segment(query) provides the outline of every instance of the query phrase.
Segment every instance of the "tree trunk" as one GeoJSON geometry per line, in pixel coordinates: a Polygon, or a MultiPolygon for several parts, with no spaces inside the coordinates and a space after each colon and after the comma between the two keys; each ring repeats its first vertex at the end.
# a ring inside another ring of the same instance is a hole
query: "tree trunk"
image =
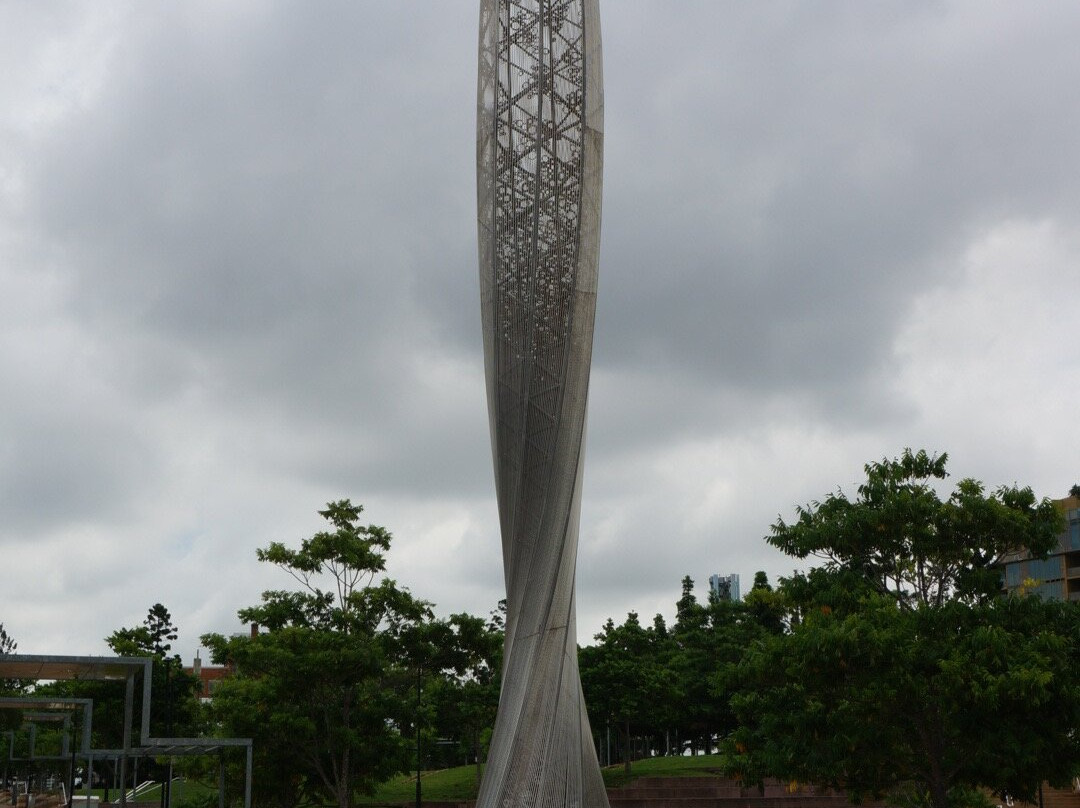
{"type": "Polygon", "coordinates": [[[948,793],[947,785],[942,777],[935,777],[932,782],[928,783],[928,787],[931,805],[935,808],[949,808],[948,793]]]}
{"type": "Polygon", "coordinates": [[[624,770],[626,774],[631,774],[631,746],[630,723],[628,718],[625,722],[625,728],[626,742],[624,748],[624,770]]]}
{"type": "Polygon", "coordinates": [[[476,727],[473,734],[473,746],[475,761],[476,785],[479,790],[482,778],[482,769],[480,757],[480,730],[476,727]]]}
{"type": "Polygon", "coordinates": [[[928,790],[932,808],[949,808],[948,794],[949,784],[943,770],[944,753],[942,724],[936,711],[931,709],[931,714],[918,723],[918,735],[928,763],[926,786],[928,790]]]}

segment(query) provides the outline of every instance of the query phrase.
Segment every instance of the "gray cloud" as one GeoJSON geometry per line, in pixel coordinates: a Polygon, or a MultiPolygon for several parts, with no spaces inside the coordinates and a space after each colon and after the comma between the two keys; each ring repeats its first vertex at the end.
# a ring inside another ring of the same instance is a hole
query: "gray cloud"
{"type": "MultiPolygon", "coordinates": [[[[181,625],[186,654],[201,631],[233,629],[236,609],[283,582],[254,563],[254,547],[312,533],[325,500],[350,495],[396,533],[391,572],[442,610],[487,613],[502,586],[483,389],[476,279],[474,183],[475,10],[467,4],[410,1],[392,4],[190,4],[170,9],[119,2],[0,8],[0,222],[0,527],[2,565],[37,570],[66,555],[61,574],[23,576],[0,618],[25,650],[103,650],[98,639],[164,601],[181,625]],[[93,611],[80,583],[96,581],[93,611]],[[29,594],[48,590],[47,609],[29,594]]],[[[951,452],[958,474],[1035,483],[1043,494],[1062,495],[1070,484],[1068,435],[1077,379],[1068,312],[1080,301],[1068,269],[1080,255],[1076,151],[1079,12],[1064,2],[1030,8],[969,2],[802,5],[623,1],[604,5],[606,116],[605,216],[579,579],[582,640],[608,616],[672,608],[682,574],[785,572],[794,565],[760,542],[778,513],[858,478],[863,462],[918,445],[951,452]]]]}

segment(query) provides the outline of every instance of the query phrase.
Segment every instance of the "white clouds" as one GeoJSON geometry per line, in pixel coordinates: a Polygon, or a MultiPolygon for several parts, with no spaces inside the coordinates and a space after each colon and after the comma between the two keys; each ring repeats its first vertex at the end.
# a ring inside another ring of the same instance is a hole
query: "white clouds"
{"type": "Polygon", "coordinates": [[[995,485],[1017,480],[1038,486],[1040,495],[1064,496],[1076,472],[1071,463],[1068,430],[1062,431],[1075,411],[1075,397],[1080,388],[1080,357],[1074,349],[1076,332],[1075,312],[1080,308],[1080,279],[1075,271],[1080,255],[1076,232],[1045,221],[1006,221],[984,233],[970,245],[962,260],[963,274],[953,282],[921,296],[905,329],[897,338],[897,351],[904,367],[896,385],[900,394],[910,397],[919,406],[920,429],[937,436],[944,449],[956,441],[976,455],[962,460],[966,468],[994,470],[969,472],[995,485]]]}
{"type": "Polygon", "coordinates": [[[72,3],[54,3],[47,9],[35,9],[17,4],[6,6],[0,14],[0,27],[18,34],[5,38],[5,49],[0,61],[7,79],[0,94],[4,101],[0,116],[10,128],[25,136],[33,136],[42,133],[73,112],[91,107],[103,92],[120,38],[121,24],[119,4],[107,1],[91,5],[72,3]]]}

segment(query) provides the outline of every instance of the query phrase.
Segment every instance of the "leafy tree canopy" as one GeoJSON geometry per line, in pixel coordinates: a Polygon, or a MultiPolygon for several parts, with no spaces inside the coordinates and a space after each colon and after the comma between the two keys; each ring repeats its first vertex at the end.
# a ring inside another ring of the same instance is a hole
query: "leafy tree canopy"
{"type": "Polygon", "coordinates": [[[405,670],[409,663],[441,668],[464,664],[460,658],[435,654],[442,646],[433,635],[431,607],[389,579],[381,578],[392,536],[385,528],[359,523],[362,507],[341,499],[319,512],[330,526],[301,542],[297,550],[276,542],[257,552],[259,560],[277,565],[300,583],[299,591],[264,591],[261,604],[239,610],[240,618],[266,629],[252,637],[203,636],[202,641],[217,662],[233,665],[237,674],[223,681],[213,696],[213,713],[227,733],[255,738],[257,799],[280,808],[330,800],[342,808],[350,808],[357,793],[370,793],[376,785],[407,765],[409,745],[401,727],[411,714],[400,694],[411,680],[405,670]]]}
{"type": "Polygon", "coordinates": [[[623,746],[625,771],[630,771],[631,764],[629,744],[631,725],[635,724],[649,728],[660,728],[671,719],[670,708],[676,692],[676,676],[669,666],[664,664],[666,635],[661,633],[662,621],[649,629],[642,626],[636,613],[630,611],[625,622],[617,627],[610,618],[595,637],[599,644],[581,649],[579,655],[582,684],[588,707],[598,728],[610,723],[623,730],[625,742],[623,746]]]}
{"type": "Polygon", "coordinates": [[[770,775],[844,789],[856,798],[903,792],[916,803],[941,808],[982,802],[978,788],[1031,800],[1040,782],[1061,783],[1080,771],[1080,688],[1073,673],[1080,662],[1080,622],[1075,604],[1045,602],[1035,597],[1001,597],[998,562],[1007,551],[1027,548],[1037,555],[1049,551],[1062,527],[1062,517],[1048,500],[1037,500],[1029,488],[1003,487],[988,495],[982,483],[963,479],[947,499],[940,498],[934,484],[946,477],[945,457],[905,451],[899,459],[866,465],[867,479],[853,500],[838,492],[798,510],[796,522],[778,521],[767,541],[797,557],[820,556],[826,564],[783,581],[779,594],[788,608],[787,629],[751,645],[741,662],[726,671],[720,682],[733,690],[731,703],[741,725],[727,744],[733,771],[751,781],[770,775]]]}
{"type": "MultiPolygon", "coordinates": [[[[151,735],[171,737],[200,735],[202,731],[200,706],[198,702],[199,680],[184,671],[181,660],[175,655],[169,656],[171,641],[177,639],[178,631],[166,607],[158,602],[150,607],[142,625],[116,629],[105,638],[105,642],[116,655],[128,657],[151,657],[154,661],[152,668],[150,725],[151,735]]],[[[94,704],[92,744],[98,748],[118,748],[123,742],[124,690],[123,682],[86,679],[70,679],[40,684],[35,687],[36,694],[93,699],[94,704]]],[[[135,694],[136,716],[141,709],[142,689],[137,687],[135,694]]]]}
{"type": "MultiPolygon", "coordinates": [[[[0,696],[7,696],[19,694],[25,690],[25,683],[18,680],[10,680],[0,679],[0,696]]],[[[17,650],[17,643],[5,630],[3,624],[0,622],[0,654],[14,654],[17,650]]],[[[11,711],[0,711],[0,728],[7,730],[17,728],[19,717],[11,711]]]]}
{"type": "Polygon", "coordinates": [[[171,642],[178,638],[177,629],[167,608],[162,603],[156,603],[149,609],[143,624],[132,628],[121,628],[116,630],[106,638],[106,643],[118,656],[151,656],[159,660],[166,660],[171,649],[171,642]]]}
{"type": "Polygon", "coordinates": [[[854,500],[839,491],[797,510],[797,519],[790,524],[779,518],[766,541],[800,560],[811,555],[825,560],[827,570],[849,572],[870,587],[907,608],[917,604],[941,605],[951,599],[969,601],[993,597],[1000,589],[1000,574],[996,566],[1005,553],[1027,547],[1037,557],[1051,550],[1063,526],[1061,515],[1048,499],[1038,501],[1030,488],[1000,487],[988,495],[983,484],[971,479],[962,480],[947,499],[941,500],[934,484],[945,479],[947,454],[935,455],[907,450],[897,459],[866,464],[866,481],[859,486],[854,500]]]}
{"type": "Polygon", "coordinates": [[[17,644],[13,638],[7,634],[2,623],[0,623],[0,654],[14,654],[17,648],[17,644]]]}
{"type": "Polygon", "coordinates": [[[742,724],[729,743],[736,775],[751,781],[772,775],[837,788],[863,800],[907,790],[917,803],[941,807],[980,803],[977,787],[1033,802],[1041,781],[1064,786],[1078,771],[1080,745],[1074,730],[1080,720],[1080,694],[1072,673],[1080,662],[1078,611],[1073,604],[1046,602],[1036,597],[1010,597],[974,605],[951,601],[941,606],[901,609],[883,596],[870,594],[856,611],[812,610],[791,633],[751,647],[726,683],[734,689],[732,704],[742,724]]]}

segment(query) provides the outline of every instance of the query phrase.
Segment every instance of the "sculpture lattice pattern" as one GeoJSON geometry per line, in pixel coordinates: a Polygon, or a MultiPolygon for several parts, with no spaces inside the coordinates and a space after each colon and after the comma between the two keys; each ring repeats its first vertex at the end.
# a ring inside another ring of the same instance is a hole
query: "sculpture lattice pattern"
{"type": "Polygon", "coordinates": [[[597,0],[481,0],[478,102],[478,204],[481,289],[489,408],[507,590],[507,632],[500,706],[479,801],[480,808],[511,808],[539,806],[607,806],[581,690],[577,666],[574,590],[585,420],[596,291],[602,167],[602,90],[597,0]]]}

